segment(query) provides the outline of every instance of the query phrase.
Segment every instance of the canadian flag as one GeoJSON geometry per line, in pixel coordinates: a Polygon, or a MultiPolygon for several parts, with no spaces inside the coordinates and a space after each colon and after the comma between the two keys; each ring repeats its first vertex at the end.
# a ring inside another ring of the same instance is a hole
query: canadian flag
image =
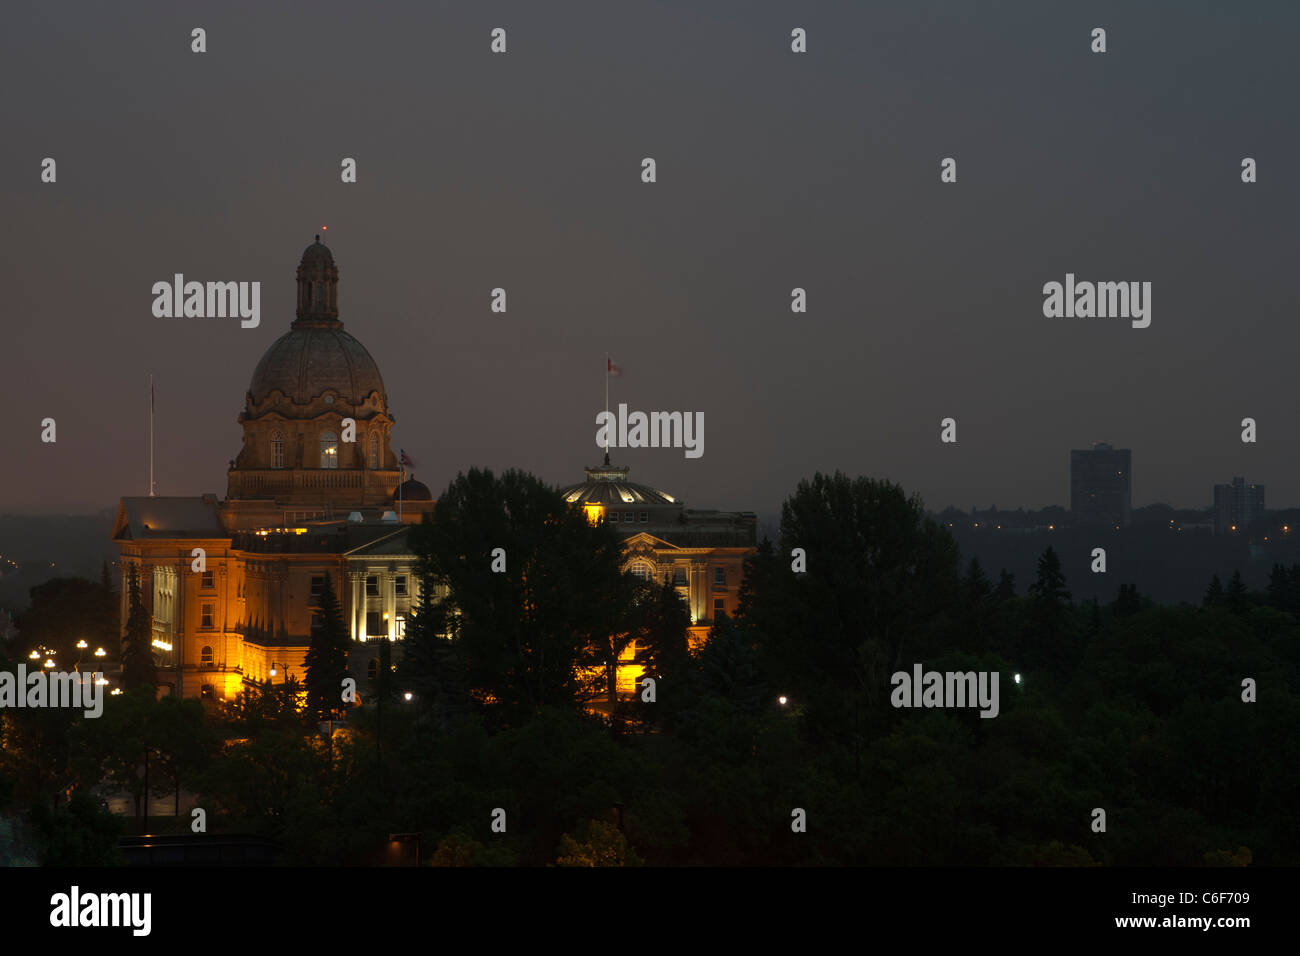
{"type": "Polygon", "coordinates": [[[609,375],[616,376],[622,376],[622,371],[621,367],[613,363],[612,360],[607,357],[607,371],[609,375]]]}

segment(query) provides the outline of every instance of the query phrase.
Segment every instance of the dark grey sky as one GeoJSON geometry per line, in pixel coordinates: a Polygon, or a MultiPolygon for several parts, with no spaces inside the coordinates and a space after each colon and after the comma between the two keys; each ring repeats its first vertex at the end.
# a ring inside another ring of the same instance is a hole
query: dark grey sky
{"type": "Polygon", "coordinates": [[[226,463],[241,447],[237,417],[256,361],[292,319],[297,259],[321,224],[339,265],[341,318],[380,363],[397,423],[394,434],[435,492],[467,466],[521,467],[562,485],[600,458],[594,441],[606,351],[626,369],[612,395],[634,409],[704,411],[705,456],[689,461],[675,448],[619,452],[633,475],[701,506],[774,511],[799,478],[821,469],[892,478],[936,508],[1068,504],[1068,449],[1103,439],[1134,450],[1134,504],[1209,505],[1212,484],[1238,474],[1267,484],[1271,507],[1300,505],[1295,285],[1300,7],[1292,3],[757,3],[318,3],[7,3],[0,38],[2,340],[8,425],[0,511],[94,511],[147,490],[147,377],[155,373],[158,493],[224,493],[226,463]],[[247,331],[234,319],[154,319],[150,286],[178,271],[192,279],[262,281],[262,325],[247,331]],[[1043,318],[1041,286],[1070,272],[1082,279],[1152,281],[1153,322],[1043,318]],[[957,418],[959,444],[940,445],[939,420],[957,418]],[[1243,446],[1238,422],[1257,417],[1261,442],[1243,446]],[[489,30],[507,28],[509,53],[489,53],[489,30]],[[793,286],[809,290],[808,315],[789,312],[793,286]],[[1109,53],[1088,52],[1092,27],[1107,28],[1109,53]],[[958,184],[939,183],[942,157],[958,159],[958,184]],[[507,288],[509,313],[489,312],[489,290],[507,288]],[[339,182],[342,157],[359,160],[358,184],[339,182]],[[1240,183],[1241,157],[1258,160],[1260,182],[1240,183]],[[57,418],[58,444],[41,445],[39,421],[57,418]],[[792,27],[808,30],[808,54],[789,52],[792,27]],[[643,156],[658,160],[658,184],[639,182],[643,156]],[[43,157],[58,160],[58,184],[38,181],[43,157]],[[208,53],[189,52],[193,26],[208,30],[208,53]]]}

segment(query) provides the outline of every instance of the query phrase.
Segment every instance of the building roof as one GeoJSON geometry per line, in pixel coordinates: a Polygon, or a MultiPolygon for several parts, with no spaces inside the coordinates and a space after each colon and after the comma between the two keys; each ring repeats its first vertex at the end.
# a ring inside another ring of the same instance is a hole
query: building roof
{"type": "Polygon", "coordinates": [[[383,399],[386,392],[377,364],[363,345],[340,326],[336,328],[295,328],[284,334],[269,347],[255,369],[249,389],[254,404],[260,404],[276,389],[296,404],[308,404],[328,390],[334,390],[347,404],[360,405],[374,391],[383,399]]]}
{"type": "Polygon", "coordinates": [[[587,481],[560,489],[565,502],[579,505],[590,504],[613,505],[642,504],[657,506],[681,506],[681,502],[669,494],[649,486],[627,481],[628,466],[611,466],[606,454],[604,465],[586,468],[587,481]]]}
{"type": "Polygon", "coordinates": [[[424,484],[411,477],[397,487],[392,496],[395,500],[399,498],[405,501],[433,501],[433,496],[429,488],[424,484]]]}
{"type": "Polygon", "coordinates": [[[222,524],[215,495],[194,497],[125,497],[121,499],[113,530],[113,540],[138,540],[156,538],[229,538],[229,534],[222,524]]]}

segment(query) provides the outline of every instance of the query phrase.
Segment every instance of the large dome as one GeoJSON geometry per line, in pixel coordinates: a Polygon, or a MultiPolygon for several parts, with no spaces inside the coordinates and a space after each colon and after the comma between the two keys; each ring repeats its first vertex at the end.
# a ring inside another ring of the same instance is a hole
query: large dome
{"type": "Polygon", "coordinates": [[[338,270],[329,248],[321,243],[318,235],[315,242],[304,250],[297,272],[297,313],[289,331],[272,344],[256,367],[249,390],[252,406],[260,406],[276,389],[298,406],[309,404],[331,391],[347,405],[361,405],[375,391],[386,406],[386,393],[377,365],[363,345],[345,330],[338,318],[338,270]]]}
{"type": "Polygon", "coordinates": [[[277,388],[295,404],[308,404],[327,391],[334,391],[346,404],[359,405],[373,392],[377,392],[382,400],[386,394],[378,366],[363,345],[339,325],[335,328],[305,327],[292,329],[272,344],[256,367],[249,390],[255,404],[260,404],[277,388]]]}

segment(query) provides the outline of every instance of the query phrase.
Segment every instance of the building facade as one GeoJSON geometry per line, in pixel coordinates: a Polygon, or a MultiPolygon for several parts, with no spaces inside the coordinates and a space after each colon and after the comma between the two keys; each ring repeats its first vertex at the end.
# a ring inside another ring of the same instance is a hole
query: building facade
{"type": "Polygon", "coordinates": [[[1214,530],[1216,534],[1233,533],[1244,530],[1253,522],[1265,516],[1265,485],[1248,482],[1242,477],[1233,477],[1231,484],[1215,484],[1214,489],[1214,530]]]}
{"type": "Polygon", "coordinates": [[[1131,449],[1114,449],[1109,443],[1097,442],[1089,449],[1070,451],[1070,485],[1071,519],[1076,527],[1128,528],[1131,520],[1132,494],[1131,449]]]}

